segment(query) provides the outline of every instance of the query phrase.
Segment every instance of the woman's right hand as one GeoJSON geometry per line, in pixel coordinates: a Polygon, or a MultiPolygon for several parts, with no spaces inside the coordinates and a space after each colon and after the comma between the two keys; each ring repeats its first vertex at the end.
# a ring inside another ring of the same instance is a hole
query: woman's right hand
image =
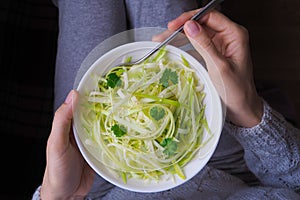
{"type": "Polygon", "coordinates": [[[198,10],[183,13],[183,14],[168,24],[168,29],[174,31],[184,23],[184,32],[194,47],[203,58],[205,62],[209,74],[218,92],[226,106],[227,110],[227,119],[238,126],[247,127],[252,127],[258,124],[261,120],[263,113],[263,107],[262,100],[257,94],[253,78],[252,63],[250,52],[248,37],[248,31],[243,27],[235,23],[218,11],[211,11],[198,22],[189,20],[198,10]]]}

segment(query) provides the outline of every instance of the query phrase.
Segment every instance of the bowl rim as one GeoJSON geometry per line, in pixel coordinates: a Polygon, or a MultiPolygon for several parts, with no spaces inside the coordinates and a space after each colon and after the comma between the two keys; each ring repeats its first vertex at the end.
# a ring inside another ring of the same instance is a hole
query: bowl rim
{"type": "MultiPolygon", "coordinates": [[[[211,85],[210,88],[215,98],[216,106],[218,112],[219,112],[216,118],[217,125],[213,124],[216,128],[214,139],[210,151],[205,154],[201,160],[201,166],[192,173],[188,174],[185,180],[183,180],[176,178],[176,182],[172,184],[169,182],[160,185],[155,182],[156,186],[155,189],[148,186],[149,183],[143,186],[138,188],[136,184],[131,184],[129,179],[125,185],[121,178],[115,178],[107,174],[107,171],[99,166],[99,164],[95,158],[91,158],[91,154],[86,148],[82,141],[81,142],[80,133],[76,130],[78,129],[75,116],[73,122],[73,130],[76,142],[78,146],[81,153],[85,160],[94,171],[103,178],[109,182],[123,189],[124,189],[136,192],[159,192],[174,188],[188,181],[199,173],[207,163],[211,157],[217,146],[218,141],[219,141],[223,125],[224,120],[223,115],[223,109],[221,100],[209,77],[209,76],[203,65],[191,55],[181,49],[171,45],[167,45],[165,48],[171,52],[179,52],[185,56],[188,61],[201,67],[202,73],[206,80],[205,81],[211,85]]],[[[134,48],[139,50],[147,48],[149,49],[154,47],[158,42],[146,41],[140,41],[136,42],[133,42],[121,45],[109,51],[97,59],[88,69],[82,77],[76,89],[81,93],[84,81],[89,74],[92,73],[95,68],[99,67],[98,64],[104,60],[109,59],[112,54],[115,54],[120,51],[124,51],[124,49],[129,49],[133,50],[134,48]]],[[[183,168],[188,169],[190,162],[183,168]]],[[[136,180],[140,183],[145,181],[140,180],[136,180]]],[[[113,62],[107,62],[112,66],[113,62]]],[[[194,161],[194,158],[191,162],[197,162],[198,160],[194,161]]],[[[104,67],[103,74],[107,67],[104,67]]],[[[127,50],[124,54],[128,54],[127,50]]],[[[74,112],[75,114],[77,109],[75,109],[74,112]]],[[[103,164],[102,167],[106,168],[103,164]]]]}

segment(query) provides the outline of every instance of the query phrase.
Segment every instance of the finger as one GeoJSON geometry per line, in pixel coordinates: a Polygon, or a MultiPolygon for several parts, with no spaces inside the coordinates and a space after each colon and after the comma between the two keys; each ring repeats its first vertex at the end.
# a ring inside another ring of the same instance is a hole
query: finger
{"type": "Polygon", "coordinates": [[[237,26],[238,27],[236,23],[235,23],[226,16],[223,14],[215,10],[212,10],[203,17],[197,21],[201,24],[203,24],[212,30],[216,32],[221,32],[224,34],[230,32],[234,32],[237,26]]]}
{"type": "Polygon", "coordinates": [[[187,21],[200,10],[198,8],[197,10],[189,11],[182,14],[180,16],[173,20],[168,23],[168,28],[170,31],[174,31],[184,24],[187,21]]]}
{"type": "MultiPolygon", "coordinates": [[[[231,30],[227,28],[229,27],[227,26],[231,27],[235,25],[236,24],[227,17],[215,9],[209,12],[204,16],[198,20],[200,24],[204,24],[215,31],[220,32],[226,30],[231,30]]],[[[186,12],[182,14],[177,18],[173,20],[168,23],[168,29],[172,31],[174,31],[182,25],[187,21],[191,19],[201,8],[196,10],[186,12]]]]}
{"type": "MultiPolygon", "coordinates": [[[[189,43],[189,41],[183,33],[179,33],[176,37],[171,40],[168,44],[178,47],[184,46],[185,45],[189,43]]],[[[174,33],[173,31],[167,30],[161,33],[154,35],[153,34],[152,41],[157,42],[162,42],[174,33]]]]}
{"type": "Polygon", "coordinates": [[[64,152],[67,147],[68,147],[72,120],[73,116],[73,105],[72,107],[73,100],[75,93],[74,91],[71,91],[68,95],[64,103],[59,107],[55,113],[52,125],[52,128],[51,133],[49,137],[48,144],[51,150],[51,146],[54,146],[55,151],[60,152],[64,152]]]}
{"type": "Polygon", "coordinates": [[[192,20],[186,22],[184,26],[184,30],[187,36],[196,50],[197,50],[204,59],[208,66],[215,65],[216,61],[220,60],[220,55],[212,40],[208,35],[208,34],[204,28],[196,22],[192,20]]]}
{"type": "Polygon", "coordinates": [[[216,35],[220,36],[223,39],[219,40],[215,40],[218,51],[226,57],[231,57],[231,59],[236,60],[244,59],[242,52],[238,47],[248,46],[249,41],[247,29],[231,20],[227,17],[221,13],[215,10],[213,10],[200,20],[200,24],[205,27],[205,29],[210,37],[211,39],[216,35]],[[235,46],[235,48],[228,48],[231,46],[235,46]],[[230,51],[227,50],[230,49],[230,51]]]}
{"type": "Polygon", "coordinates": [[[157,42],[161,42],[171,35],[173,32],[174,31],[166,30],[158,34],[153,35],[152,37],[152,41],[157,42]]]}

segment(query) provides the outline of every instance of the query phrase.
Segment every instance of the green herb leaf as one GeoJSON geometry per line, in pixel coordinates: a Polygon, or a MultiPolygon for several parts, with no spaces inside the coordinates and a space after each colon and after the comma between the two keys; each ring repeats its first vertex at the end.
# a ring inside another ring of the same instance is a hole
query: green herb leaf
{"type": "Polygon", "coordinates": [[[164,117],[165,115],[165,110],[163,108],[156,106],[155,106],[150,109],[150,113],[151,117],[152,117],[157,121],[158,121],[164,117]]]}
{"type": "Polygon", "coordinates": [[[126,134],[126,129],[125,127],[121,125],[116,124],[112,126],[111,129],[115,135],[116,137],[120,137],[126,134]]]}
{"type": "Polygon", "coordinates": [[[165,69],[165,71],[164,71],[162,76],[160,80],[160,82],[164,87],[168,87],[172,84],[177,84],[178,82],[178,76],[176,72],[171,70],[172,69],[165,69]]]}
{"type": "Polygon", "coordinates": [[[121,77],[116,74],[118,73],[110,73],[109,75],[108,73],[107,80],[107,85],[112,88],[115,88],[116,86],[120,86],[122,83],[121,79],[119,78],[121,77]]]}
{"type": "Polygon", "coordinates": [[[177,143],[171,138],[166,138],[161,142],[161,146],[165,148],[166,149],[162,152],[169,157],[175,154],[177,149],[177,143]]]}

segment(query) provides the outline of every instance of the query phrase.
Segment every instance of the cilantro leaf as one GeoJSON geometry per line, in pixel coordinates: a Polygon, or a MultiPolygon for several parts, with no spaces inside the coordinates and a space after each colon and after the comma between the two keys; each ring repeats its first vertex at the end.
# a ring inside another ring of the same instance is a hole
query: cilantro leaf
{"type": "Polygon", "coordinates": [[[120,86],[122,82],[120,78],[121,77],[116,74],[118,73],[110,73],[109,75],[108,73],[107,80],[107,85],[112,88],[115,88],[116,86],[120,86]]]}
{"type": "Polygon", "coordinates": [[[163,153],[169,157],[175,154],[177,149],[177,143],[171,138],[166,138],[161,142],[161,146],[165,148],[163,152],[163,153]]]}
{"type": "Polygon", "coordinates": [[[165,110],[162,108],[155,106],[150,109],[150,113],[151,117],[155,119],[157,121],[158,121],[164,117],[165,115],[165,110]]]}
{"type": "Polygon", "coordinates": [[[164,71],[162,76],[160,80],[160,82],[164,87],[168,87],[172,84],[177,84],[178,82],[178,76],[176,72],[177,71],[173,71],[170,69],[165,69],[165,71],[164,71]]]}
{"type": "Polygon", "coordinates": [[[125,127],[121,125],[116,124],[112,126],[111,129],[115,135],[116,137],[120,137],[126,134],[126,129],[125,127]]]}

